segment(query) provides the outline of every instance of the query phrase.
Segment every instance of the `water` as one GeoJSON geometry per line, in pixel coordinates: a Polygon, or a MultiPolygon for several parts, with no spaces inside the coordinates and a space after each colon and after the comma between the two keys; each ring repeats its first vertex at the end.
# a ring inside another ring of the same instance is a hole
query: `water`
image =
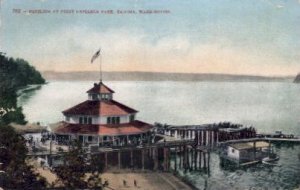
{"type": "MultiPolygon", "coordinates": [[[[178,125],[185,124],[198,124],[211,123],[223,121],[229,121],[254,126],[260,132],[273,132],[276,130],[281,130],[285,133],[290,134],[300,135],[300,86],[292,83],[268,82],[267,83],[245,82],[236,83],[232,82],[173,82],[169,81],[161,82],[105,82],[108,86],[115,90],[114,99],[140,111],[137,118],[151,123],[158,122],[178,125]]],[[[187,173],[186,176],[196,185],[201,189],[242,189],[248,189],[252,188],[259,189],[292,189],[300,185],[300,146],[277,146],[276,150],[280,157],[280,162],[281,166],[267,167],[263,165],[259,165],[245,169],[230,170],[220,167],[218,155],[214,154],[211,157],[211,170],[210,177],[202,173],[187,173]]],[[[57,81],[53,81],[34,91],[28,91],[20,96],[18,102],[22,106],[27,119],[31,122],[52,123],[59,121],[63,119],[61,111],[70,107],[87,99],[86,91],[93,86],[93,82],[89,81],[79,82],[57,81]]]]}
{"type": "Polygon", "coordinates": [[[253,189],[251,190],[258,189],[271,189],[269,190],[278,189],[293,189],[300,186],[300,159],[298,154],[300,153],[300,146],[286,145],[276,145],[275,150],[278,154],[280,158],[277,166],[269,166],[262,164],[253,165],[245,168],[236,168],[224,167],[220,166],[220,160],[219,156],[215,153],[211,153],[210,168],[210,172],[208,175],[205,171],[199,172],[194,171],[183,174],[185,176],[194,184],[200,189],[214,190],[219,189],[253,189]]]}

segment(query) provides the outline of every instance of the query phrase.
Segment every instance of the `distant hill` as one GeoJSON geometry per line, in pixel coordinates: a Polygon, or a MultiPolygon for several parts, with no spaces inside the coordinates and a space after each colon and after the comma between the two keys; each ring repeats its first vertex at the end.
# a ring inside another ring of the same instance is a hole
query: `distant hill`
{"type": "Polygon", "coordinates": [[[294,83],[300,83],[300,73],[299,73],[294,80],[294,83]]]}
{"type": "MultiPolygon", "coordinates": [[[[294,78],[290,76],[284,77],[272,77],[262,76],[242,75],[220,74],[216,74],[204,73],[200,74],[182,73],[170,73],[148,72],[103,72],[103,79],[111,81],[220,81],[218,82],[225,81],[239,81],[244,82],[251,81],[256,82],[254,81],[268,82],[277,81],[292,82],[294,78]]],[[[47,80],[99,80],[99,72],[60,72],[46,71],[42,73],[43,77],[47,80]]]]}

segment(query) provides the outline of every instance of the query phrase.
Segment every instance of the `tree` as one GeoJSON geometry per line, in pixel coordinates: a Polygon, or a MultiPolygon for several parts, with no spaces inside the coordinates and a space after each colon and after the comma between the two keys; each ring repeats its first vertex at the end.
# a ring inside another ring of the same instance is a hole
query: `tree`
{"type": "Polygon", "coordinates": [[[63,157],[64,164],[56,167],[53,172],[58,176],[57,183],[63,183],[64,187],[69,189],[84,188],[102,189],[102,185],[100,175],[102,173],[103,167],[98,166],[93,164],[100,164],[99,159],[95,158],[91,159],[90,166],[92,167],[88,167],[88,162],[85,156],[86,152],[84,151],[80,142],[74,141],[70,148],[70,151],[66,153],[63,157]],[[86,175],[89,171],[90,175],[86,175]]]}
{"type": "Polygon", "coordinates": [[[26,164],[26,158],[27,150],[24,138],[20,135],[16,133],[12,127],[8,126],[9,123],[13,122],[21,124],[26,124],[25,118],[22,112],[22,108],[17,106],[17,90],[20,88],[30,84],[42,84],[46,82],[35,68],[31,66],[24,60],[5,57],[3,53],[0,53],[0,109],[2,110],[0,116],[0,162],[2,162],[1,170],[5,171],[3,178],[4,176],[3,184],[5,189],[40,189],[46,187],[46,180],[33,171],[33,167],[26,164]],[[6,111],[14,109],[14,111],[8,112],[6,111]]]}
{"type": "Polygon", "coordinates": [[[0,54],[0,108],[7,109],[15,109],[15,111],[4,115],[0,115],[0,124],[8,124],[12,122],[22,124],[26,124],[25,118],[22,112],[22,108],[17,106],[17,90],[28,85],[33,84],[44,84],[45,80],[38,71],[36,71],[34,67],[30,66],[28,62],[22,59],[15,59],[6,57],[2,54],[0,54]]]}
{"type": "Polygon", "coordinates": [[[41,189],[46,187],[46,180],[33,171],[33,167],[26,164],[26,158],[27,150],[25,146],[25,141],[23,137],[15,132],[13,128],[9,126],[0,126],[0,159],[2,163],[2,169],[5,173],[3,181],[3,187],[9,189],[41,189]]]}

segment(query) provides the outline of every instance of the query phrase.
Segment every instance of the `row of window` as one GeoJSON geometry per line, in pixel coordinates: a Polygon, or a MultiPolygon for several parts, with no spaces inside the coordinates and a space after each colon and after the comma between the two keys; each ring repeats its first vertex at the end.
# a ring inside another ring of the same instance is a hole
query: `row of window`
{"type": "Polygon", "coordinates": [[[84,116],[85,117],[79,117],[79,124],[92,124],[92,117],[88,117],[84,116]]]}
{"type": "MultiPolygon", "coordinates": [[[[79,118],[79,124],[92,124],[92,117],[84,116],[80,117],[79,118]]],[[[120,124],[120,117],[107,117],[107,124],[120,124]]],[[[134,119],[134,115],[130,115],[130,119],[129,117],[130,122],[134,121],[135,117],[134,119]]],[[[68,122],[70,121],[70,117],[68,115],[66,118],[67,123],[68,122]]]]}
{"type": "Polygon", "coordinates": [[[107,99],[111,99],[111,95],[109,94],[93,94],[91,95],[93,100],[101,99],[105,99],[103,100],[107,99]]]}
{"type": "MultiPolygon", "coordinates": [[[[83,136],[79,136],[79,141],[82,142],[83,142],[84,138],[83,136]]],[[[93,136],[88,136],[88,141],[92,141],[93,140],[93,136]]]]}
{"type": "Polygon", "coordinates": [[[107,124],[120,124],[120,117],[107,117],[107,124]]]}

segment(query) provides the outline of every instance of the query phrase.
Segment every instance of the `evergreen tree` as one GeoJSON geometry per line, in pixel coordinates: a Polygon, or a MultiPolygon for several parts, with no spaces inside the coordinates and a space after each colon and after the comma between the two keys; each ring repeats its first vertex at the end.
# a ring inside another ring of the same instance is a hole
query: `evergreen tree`
{"type": "Polygon", "coordinates": [[[17,90],[28,85],[33,84],[43,84],[46,82],[38,71],[36,71],[34,67],[30,66],[28,62],[22,59],[18,59],[8,58],[1,54],[0,53],[0,124],[8,124],[12,122],[22,124],[26,124],[25,118],[22,112],[22,108],[17,106],[17,90]],[[1,114],[1,110],[7,110],[12,109],[13,107],[14,111],[3,114],[3,111],[1,114]]]}
{"type": "Polygon", "coordinates": [[[76,141],[70,146],[70,151],[65,154],[63,158],[64,164],[59,166],[54,169],[54,173],[58,176],[57,183],[61,183],[67,189],[89,188],[96,189],[102,189],[102,187],[100,175],[103,171],[103,167],[95,165],[99,163],[99,159],[95,158],[91,159],[91,168],[87,168],[86,154],[82,147],[81,143],[76,141]],[[86,173],[90,172],[88,177],[86,173]]]}
{"type": "Polygon", "coordinates": [[[46,180],[33,171],[33,167],[26,164],[26,158],[27,150],[25,146],[25,141],[23,137],[15,132],[13,128],[9,126],[0,126],[0,160],[2,164],[1,168],[4,172],[1,177],[3,178],[2,180],[3,184],[0,184],[5,189],[42,189],[46,187],[46,180]]]}
{"type": "Polygon", "coordinates": [[[24,60],[20,59],[7,58],[2,54],[0,52],[0,154],[1,170],[5,172],[1,174],[1,184],[4,189],[43,189],[46,185],[46,180],[33,171],[33,167],[27,164],[26,163],[26,157],[27,151],[24,138],[20,135],[16,133],[14,129],[7,124],[13,122],[21,124],[26,124],[25,118],[22,112],[22,108],[17,106],[17,90],[20,88],[30,84],[42,84],[46,82],[38,72],[24,60]]]}

